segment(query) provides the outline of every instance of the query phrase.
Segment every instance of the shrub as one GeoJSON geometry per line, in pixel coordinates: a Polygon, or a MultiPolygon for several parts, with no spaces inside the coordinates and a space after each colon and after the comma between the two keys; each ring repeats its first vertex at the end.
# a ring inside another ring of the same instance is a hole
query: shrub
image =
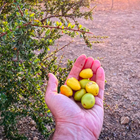
{"type": "Polygon", "coordinates": [[[18,133],[17,122],[23,117],[28,116],[32,118],[37,124],[37,128],[40,132],[46,139],[50,136],[51,132],[47,130],[46,125],[50,125],[54,122],[53,118],[49,116],[50,111],[46,105],[44,99],[44,93],[46,88],[45,84],[48,78],[47,74],[50,72],[55,74],[59,81],[59,87],[63,84],[72,66],[73,62],[68,60],[66,67],[62,67],[59,63],[59,61],[56,55],[57,52],[65,47],[66,45],[57,50],[50,52],[49,51],[50,46],[54,45],[55,41],[62,37],[64,35],[68,35],[72,37],[79,35],[83,37],[87,46],[91,46],[86,33],[91,33],[85,28],[79,24],[76,18],[92,19],[92,9],[88,12],[80,12],[80,7],[85,6],[83,0],[72,1],[66,0],[47,0],[41,3],[41,1],[34,3],[30,0],[27,1],[23,0],[10,0],[8,1],[0,1],[1,6],[0,11],[0,78],[0,112],[1,118],[0,123],[3,127],[5,136],[10,139],[27,139],[27,137],[18,133]],[[43,50],[37,55],[33,52],[36,51],[43,50]],[[41,5],[44,5],[44,8],[42,9],[41,5]],[[72,20],[74,24],[71,23],[72,20]]]}

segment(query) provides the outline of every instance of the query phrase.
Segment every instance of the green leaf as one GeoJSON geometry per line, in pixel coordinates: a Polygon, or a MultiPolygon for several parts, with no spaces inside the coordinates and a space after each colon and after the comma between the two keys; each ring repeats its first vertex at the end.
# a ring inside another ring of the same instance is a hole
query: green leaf
{"type": "Polygon", "coordinates": [[[68,28],[71,27],[71,23],[69,23],[68,26],[68,28]]]}
{"type": "Polygon", "coordinates": [[[82,27],[81,23],[79,26],[79,29],[83,28],[82,27]]]}
{"type": "Polygon", "coordinates": [[[56,22],[56,26],[59,26],[60,25],[58,21],[56,22]]]}
{"type": "Polygon", "coordinates": [[[36,14],[34,13],[33,13],[29,16],[32,17],[36,14]]]}
{"type": "Polygon", "coordinates": [[[46,36],[50,34],[50,29],[47,29],[47,31],[45,33],[46,36]]]}
{"type": "Polygon", "coordinates": [[[17,14],[15,15],[20,16],[20,13],[18,12],[15,13],[17,14]]]}

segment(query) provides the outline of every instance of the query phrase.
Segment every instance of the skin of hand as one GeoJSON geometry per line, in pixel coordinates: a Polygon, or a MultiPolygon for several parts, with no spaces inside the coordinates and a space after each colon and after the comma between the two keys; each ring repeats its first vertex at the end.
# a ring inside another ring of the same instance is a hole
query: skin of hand
{"type": "Polygon", "coordinates": [[[102,128],[103,122],[104,111],[103,106],[104,89],[105,77],[104,71],[99,61],[97,60],[93,60],[92,56],[87,58],[85,55],[80,55],[77,59],[72,68],[69,74],[67,79],[71,77],[74,77],[79,80],[79,74],[82,69],[91,68],[93,72],[93,76],[91,80],[96,82],[99,86],[99,93],[95,98],[95,104],[93,108],[89,109],[84,109],[81,104],[80,102],[75,102],[73,98],[74,97],[66,97],[65,95],[57,93],[58,81],[56,77],[53,74],[49,73],[49,79],[47,88],[45,96],[45,101],[47,105],[51,111],[55,119],[56,125],[55,131],[52,139],[55,140],[61,140],[65,139],[70,140],[94,140],[98,139],[99,136],[102,128]]]}

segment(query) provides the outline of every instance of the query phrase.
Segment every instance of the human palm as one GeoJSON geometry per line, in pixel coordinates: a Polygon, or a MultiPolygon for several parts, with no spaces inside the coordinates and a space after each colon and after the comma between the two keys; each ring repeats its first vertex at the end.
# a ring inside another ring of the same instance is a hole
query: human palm
{"type": "Polygon", "coordinates": [[[77,59],[68,77],[68,78],[73,77],[74,77],[79,80],[79,74],[81,70],[87,68],[91,68],[94,74],[91,80],[96,81],[99,86],[99,92],[98,96],[95,97],[95,104],[93,108],[88,110],[83,108],[80,102],[75,102],[73,98],[74,97],[69,98],[62,94],[58,94],[57,91],[58,82],[56,78],[53,74],[49,74],[49,80],[47,89],[46,93],[45,98],[46,103],[50,109],[55,119],[56,123],[56,124],[61,123],[66,124],[64,123],[69,123],[69,125],[74,124],[75,126],[79,126],[79,125],[93,134],[95,138],[98,138],[99,135],[102,127],[103,121],[103,113],[104,115],[103,106],[103,100],[104,88],[104,84],[105,78],[104,71],[100,66],[100,62],[97,60],[94,61],[92,57],[86,58],[86,56],[84,55],[82,55],[77,58],[77,59]]]}

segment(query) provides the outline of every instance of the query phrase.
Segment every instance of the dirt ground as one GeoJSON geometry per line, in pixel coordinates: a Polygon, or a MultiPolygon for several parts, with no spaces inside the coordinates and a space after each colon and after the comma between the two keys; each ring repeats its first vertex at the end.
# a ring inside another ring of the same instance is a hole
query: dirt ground
{"type": "MultiPolygon", "coordinates": [[[[86,21],[82,19],[79,20],[83,25],[91,30],[95,35],[100,36],[108,36],[108,38],[100,40],[103,43],[94,43],[92,49],[85,46],[83,39],[79,38],[73,39],[74,42],[68,47],[63,50],[59,55],[63,53],[68,57],[64,58],[73,60],[82,54],[86,54],[87,56],[91,56],[95,59],[99,59],[105,71],[107,84],[105,85],[104,114],[104,122],[102,131],[99,140],[140,140],[140,48],[140,4],[139,0],[114,0],[112,6],[112,0],[99,0],[96,8],[93,13],[93,21],[86,21]],[[125,124],[121,124],[121,118],[126,116],[126,120],[125,124]]],[[[27,133],[33,134],[30,139],[43,139],[39,133],[35,133],[35,127],[34,129],[27,133]]],[[[64,37],[59,40],[59,46],[64,45],[68,43],[72,39],[64,37]]],[[[95,5],[92,2],[91,6],[95,5]]],[[[2,140],[4,139],[1,136],[0,138],[2,140]]]]}

